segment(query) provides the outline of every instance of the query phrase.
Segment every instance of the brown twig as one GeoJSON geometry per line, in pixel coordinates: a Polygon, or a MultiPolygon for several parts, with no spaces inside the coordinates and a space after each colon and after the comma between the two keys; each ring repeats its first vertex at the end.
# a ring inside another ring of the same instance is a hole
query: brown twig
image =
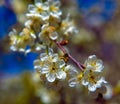
{"type": "Polygon", "coordinates": [[[63,53],[68,55],[69,59],[70,59],[77,65],[79,69],[83,71],[85,68],[86,67],[79,62],[73,57],[71,57],[73,56],[68,53],[67,52],[65,48],[58,42],[55,42],[57,46],[61,49],[63,53]]]}

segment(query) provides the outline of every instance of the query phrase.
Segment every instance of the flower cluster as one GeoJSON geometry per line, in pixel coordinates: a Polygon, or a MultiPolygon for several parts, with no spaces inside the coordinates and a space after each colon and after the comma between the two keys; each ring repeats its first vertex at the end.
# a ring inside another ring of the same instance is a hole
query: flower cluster
{"type": "Polygon", "coordinates": [[[54,83],[56,79],[61,80],[69,80],[69,86],[73,88],[76,84],[80,83],[85,86],[87,86],[90,91],[94,91],[98,88],[102,86],[102,84],[107,83],[102,76],[101,73],[102,72],[104,67],[102,61],[98,59],[95,55],[89,56],[84,65],[80,63],[69,54],[64,47],[68,42],[68,41],[72,36],[72,34],[75,34],[79,32],[75,26],[75,23],[71,20],[69,14],[66,19],[62,19],[62,12],[60,9],[60,1],[56,0],[35,0],[35,4],[30,4],[28,7],[28,13],[26,13],[27,20],[24,25],[25,25],[25,28],[23,28],[22,32],[18,33],[14,28],[9,34],[11,47],[9,48],[14,51],[21,51],[26,53],[31,52],[42,52],[44,53],[40,53],[40,57],[34,61],[34,69],[41,74],[39,75],[42,76],[46,78],[48,82],[52,82],[54,83]],[[78,72],[76,68],[71,65],[67,63],[71,62],[72,60],[75,65],[77,65],[78,69],[82,71],[78,72]],[[63,55],[60,55],[60,51],[55,53],[53,51],[54,48],[56,52],[60,50],[56,49],[59,48],[63,53],[63,55]],[[72,74],[75,73],[77,74],[72,74]]]}
{"type": "Polygon", "coordinates": [[[32,4],[28,6],[29,13],[25,14],[28,16],[26,17],[34,18],[35,17],[45,22],[46,20],[47,22],[50,18],[51,17],[55,18],[56,19],[60,19],[60,17],[62,14],[62,12],[59,7],[60,7],[60,2],[57,0],[50,0],[43,2],[41,1],[43,0],[35,0],[35,5],[32,5],[32,4]]]}
{"type": "Polygon", "coordinates": [[[66,65],[65,61],[59,57],[57,53],[53,53],[53,51],[51,48],[48,53],[41,53],[40,58],[40,59],[35,60],[34,63],[34,68],[38,71],[39,71],[41,75],[45,75],[48,81],[50,82],[54,82],[56,78],[60,79],[64,79],[66,78],[69,65],[66,65]]]}
{"type": "Polygon", "coordinates": [[[11,42],[11,44],[12,44],[10,48],[11,48],[11,50],[15,51],[19,50],[17,51],[25,52],[26,46],[28,45],[32,46],[34,44],[35,36],[35,35],[26,28],[24,28],[22,32],[18,35],[17,31],[14,29],[13,28],[13,32],[12,30],[9,34],[11,42]]]}
{"type": "Polygon", "coordinates": [[[30,4],[28,7],[28,13],[26,13],[26,17],[28,18],[24,25],[25,25],[25,27],[22,32],[18,33],[17,33],[15,29],[9,33],[10,38],[11,50],[16,51],[21,51],[27,53],[31,51],[40,51],[41,49],[45,49],[46,45],[48,46],[52,44],[54,40],[59,40],[63,39],[64,36],[62,35],[74,34],[74,31],[77,31],[74,25],[74,22],[70,22],[72,21],[69,19],[64,20],[61,18],[62,12],[60,9],[60,1],[58,0],[48,0],[43,2],[42,0],[35,0],[35,4],[30,4]]]}
{"type": "Polygon", "coordinates": [[[107,83],[101,75],[101,73],[103,69],[104,68],[103,63],[100,59],[96,59],[98,58],[94,55],[90,55],[92,56],[89,56],[87,60],[85,62],[85,67],[84,71],[83,71],[79,73],[78,71],[77,75],[69,80],[69,85],[70,87],[74,87],[76,84],[81,83],[83,85],[88,87],[89,91],[95,91],[96,89],[101,87],[101,85],[107,83]]]}

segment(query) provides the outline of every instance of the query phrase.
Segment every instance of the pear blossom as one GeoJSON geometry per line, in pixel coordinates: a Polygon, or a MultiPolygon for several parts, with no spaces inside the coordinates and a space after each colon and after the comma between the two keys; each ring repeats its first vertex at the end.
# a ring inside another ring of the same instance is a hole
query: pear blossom
{"type": "Polygon", "coordinates": [[[96,72],[94,72],[90,69],[86,69],[84,72],[84,76],[81,80],[82,85],[87,86],[89,91],[95,91],[96,89],[101,87],[103,85],[101,84],[105,84],[108,82],[106,81],[105,81],[103,77],[102,77],[100,73],[96,72]]]}
{"type": "Polygon", "coordinates": [[[49,26],[49,24],[44,24],[41,29],[41,32],[39,34],[39,38],[42,39],[40,40],[45,42],[43,43],[48,42],[46,43],[47,45],[50,41],[50,38],[52,40],[56,40],[58,37],[58,33],[56,32],[56,28],[52,26],[49,26]]]}
{"type": "Polygon", "coordinates": [[[78,31],[76,27],[75,28],[75,24],[74,21],[70,19],[70,15],[68,14],[66,19],[64,19],[61,23],[61,31],[62,31],[64,35],[69,36],[69,34],[74,34],[78,33],[78,31]]]}
{"type": "Polygon", "coordinates": [[[32,18],[30,17],[35,18],[36,17],[44,21],[48,20],[50,17],[51,16],[57,19],[59,19],[62,14],[62,12],[59,7],[60,7],[60,1],[56,0],[58,1],[54,0],[49,0],[45,2],[43,2],[39,0],[35,0],[35,5],[30,4],[28,7],[29,13],[26,14],[27,17],[32,18]]]}
{"type": "Polygon", "coordinates": [[[34,33],[30,31],[26,28],[24,28],[22,32],[18,33],[17,32],[14,28],[9,34],[11,47],[9,48],[14,51],[19,51],[27,53],[31,50],[27,49],[27,46],[32,46],[34,43],[34,41],[36,37],[34,33]]]}
{"type": "Polygon", "coordinates": [[[102,60],[98,59],[97,59],[96,55],[92,55],[88,57],[88,58],[85,62],[85,66],[88,68],[92,68],[94,70],[92,71],[101,72],[102,71],[104,67],[103,64],[102,60]]]}
{"type": "Polygon", "coordinates": [[[10,45],[11,43],[10,49],[13,51],[18,51],[16,50],[20,51],[24,51],[24,47],[25,48],[22,44],[23,41],[21,40],[21,36],[19,36],[19,35],[15,29],[14,29],[9,33],[10,41],[10,45]]]}
{"type": "MultiPolygon", "coordinates": [[[[36,77],[37,79],[38,75],[39,75],[46,79],[49,82],[54,82],[57,78],[58,80],[62,80],[66,79],[69,80],[69,86],[71,87],[75,87],[75,86],[80,84],[88,88],[89,91],[93,92],[98,88],[102,87],[102,85],[107,83],[104,78],[101,74],[104,68],[103,62],[94,55],[89,56],[82,67],[82,64],[80,63],[72,57],[64,46],[69,41],[63,39],[67,37],[71,34],[75,34],[79,32],[75,26],[75,22],[71,20],[69,14],[66,19],[62,20],[61,15],[62,15],[62,11],[60,9],[60,1],[58,0],[35,0],[35,4],[34,5],[30,4],[28,7],[29,14],[28,12],[26,15],[28,18],[24,25],[26,27],[21,31],[23,32],[18,33],[14,28],[9,34],[11,47],[9,48],[14,51],[20,51],[25,53],[26,54],[32,51],[39,52],[41,52],[39,58],[34,61],[34,69],[39,73],[36,77]],[[61,58],[58,53],[54,53],[52,49],[50,47],[54,47],[54,44],[63,51],[64,55],[61,58]],[[68,65],[69,60],[73,61],[80,70],[77,70],[75,66],[74,68],[72,65],[68,65]],[[62,44],[63,41],[68,41],[64,44],[62,44]]],[[[48,99],[47,97],[45,100],[48,99]]]]}
{"type": "Polygon", "coordinates": [[[35,5],[30,4],[28,7],[29,13],[26,14],[27,17],[33,17],[31,18],[36,17],[43,20],[43,21],[49,18],[48,12],[49,6],[48,7],[48,2],[44,2],[43,4],[43,2],[39,0],[35,0],[35,5]]]}
{"type": "Polygon", "coordinates": [[[55,18],[59,19],[62,14],[62,11],[60,9],[60,1],[58,0],[48,0],[49,6],[49,12],[50,16],[54,17],[55,18]]]}
{"type": "Polygon", "coordinates": [[[66,74],[65,70],[64,70],[66,66],[65,67],[65,63],[64,60],[59,58],[58,54],[54,53],[52,52],[54,51],[50,51],[47,53],[41,53],[40,57],[41,58],[34,61],[34,66],[35,64],[34,68],[40,71],[41,74],[45,74],[46,78],[49,82],[54,82],[56,78],[61,79],[65,79],[66,78],[66,74]]]}
{"type": "Polygon", "coordinates": [[[107,83],[107,81],[105,81],[105,80],[102,76],[100,72],[103,70],[103,65],[102,61],[97,59],[95,55],[91,55],[93,56],[89,56],[87,60],[86,62],[85,60],[85,69],[81,72],[77,72],[76,75],[77,76],[75,76],[69,80],[69,85],[70,87],[74,87],[78,84],[80,83],[85,86],[89,88],[87,89],[92,92],[96,90],[96,89],[101,87],[102,85],[107,83]]]}
{"type": "Polygon", "coordinates": [[[96,90],[96,89],[101,87],[102,85],[107,83],[107,81],[105,81],[103,77],[102,78],[98,72],[92,72],[91,70],[85,69],[85,70],[82,74],[82,72],[77,75],[77,76],[70,79],[69,82],[69,86],[71,87],[75,87],[76,85],[81,83],[83,85],[89,88],[87,89],[92,92],[96,90]]]}

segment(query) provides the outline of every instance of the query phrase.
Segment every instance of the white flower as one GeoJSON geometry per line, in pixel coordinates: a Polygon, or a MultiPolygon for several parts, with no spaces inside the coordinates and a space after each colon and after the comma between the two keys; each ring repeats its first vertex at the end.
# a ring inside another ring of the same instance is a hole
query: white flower
{"type": "Polygon", "coordinates": [[[66,19],[62,21],[61,26],[61,31],[62,31],[64,35],[68,36],[72,34],[77,34],[78,32],[77,27],[76,29],[74,21],[70,19],[70,14],[69,16],[68,14],[66,19]]]}
{"type": "Polygon", "coordinates": [[[102,85],[107,83],[107,81],[105,81],[103,77],[102,77],[100,72],[103,70],[104,66],[103,67],[103,62],[101,60],[97,59],[98,58],[94,55],[90,55],[92,56],[89,56],[87,60],[85,62],[85,68],[81,73],[77,73],[77,75],[69,80],[69,85],[70,87],[74,87],[76,84],[81,83],[83,85],[88,87],[88,90],[93,92],[94,91],[98,88],[100,88],[102,85]]]}
{"type": "Polygon", "coordinates": [[[81,80],[83,77],[83,73],[79,73],[77,72],[75,76],[69,80],[69,85],[70,87],[74,87],[79,84],[80,84],[81,80]]]}
{"type": "Polygon", "coordinates": [[[91,71],[93,70],[91,69],[85,69],[83,75],[84,73],[84,76],[81,80],[82,85],[87,86],[89,91],[95,91],[96,89],[101,87],[103,83],[104,84],[107,83],[104,79],[104,78],[100,76],[102,75],[98,72],[91,71]]]}
{"type": "Polygon", "coordinates": [[[14,45],[15,43],[16,45],[17,39],[17,37],[16,37],[18,34],[16,30],[14,28],[11,32],[10,30],[9,36],[12,38],[10,38],[14,45]]]}
{"type": "Polygon", "coordinates": [[[33,22],[32,20],[27,20],[24,25],[26,26],[24,27],[28,27],[26,28],[31,29],[31,24],[32,26],[33,22]]]}
{"type": "MultiPolygon", "coordinates": [[[[34,45],[35,38],[36,40],[36,35],[31,31],[27,28],[24,28],[22,32],[18,33],[17,32],[14,28],[13,31],[12,30],[9,34],[10,40],[10,44],[11,44],[10,48],[12,51],[16,51],[25,52],[25,54],[29,53],[31,50],[31,46],[36,45],[35,43],[34,45]]],[[[42,50],[42,47],[41,48],[42,50]]]]}
{"type": "Polygon", "coordinates": [[[22,46],[21,41],[21,39],[19,35],[15,29],[14,29],[9,33],[10,41],[10,45],[11,43],[10,49],[13,51],[18,51],[16,50],[21,51],[23,52],[24,50],[24,46],[22,46]]]}
{"type": "Polygon", "coordinates": [[[49,24],[44,24],[42,27],[41,31],[39,35],[39,37],[41,40],[42,41],[47,44],[51,41],[49,40],[56,40],[58,37],[58,33],[56,32],[56,28],[52,26],[47,25],[49,24]]]}
{"type": "Polygon", "coordinates": [[[54,82],[56,78],[61,79],[65,79],[66,77],[66,73],[64,69],[65,69],[65,64],[64,60],[60,59],[58,55],[59,54],[54,54],[53,51],[49,51],[48,53],[42,53],[40,56],[40,61],[39,59],[34,62],[34,66],[35,64],[34,68],[40,71],[41,74],[45,74],[48,81],[50,82],[54,82]]]}
{"type": "Polygon", "coordinates": [[[60,7],[60,1],[58,0],[48,0],[49,6],[49,12],[50,16],[55,17],[53,18],[58,18],[59,19],[62,14],[62,12],[59,7],[60,7]]]}
{"type": "Polygon", "coordinates": [[[69,86],[72,87],[74,87],[80,83],[82,76],[83,78],[83,73],[81,73],[73,66],[72,65],[69,71],[69,73],[72,78],[70,78],[68,82],[69,82],[69,86]]]}
{"type": "Polygon", "coordinates": [[[49,6],[48,7],[48,2],[43,2],[45,3],[41,2],[39,1],[41,0],[35,0],[35,5],[30,4],[28,7],[28,9],[30,13],[27,13],[26,16],[29,17],[35,17],[39,18],[43,20],[45,20],[49,18],[48,12],[49,6]]]}
{"type": "Polygon", "coordinates": [[[69,85],[70,87],[74,87],[78,84],[81,83],[83,85],[88,87],[88,90],[92,92],[96,90],[96,89],[101,87],[102,85],[108,83],[104,80],[103,76],[102,78],[99,72],[92,71],[92,69],[85,69],[84,71],[78,74],[74,77],[69,80],[69,85]]]}
{"type": "Polygon", "coordinates": [[[61,15],[62,15],[62,12],[59,7],[60,7],[60,1],[58,0],[49,0],[45,2],[43,2],[40,0],[35,0],[35,5],[30,4],[28,7],[29,13],[26,14],[27,17],[32,18],[36,18],[40,19],[44,21],[49,20],[49,19],[51,16],[54,17],[54,18],[59,20],[61,15]]]}
{"type": "Polygon", "coordinates": [[[108,100],[109,99],[111,99],[113,95],[113,89],[111,85],[107,84],[106,86],[105,84],[106,89],[106,93],[103,94],[103,97],[108,100]]]}
{"type": "Polygon", "coordinates": [[[85,67],[88,68],[92,68],[94,70],[92,71],[101,72],[102,71],[104,67],[103,64],[102,60],[98,59],[97,59],[96,55],[92,55],[90,56],[89,56],[87,60],[85,62],[85,67]]]}

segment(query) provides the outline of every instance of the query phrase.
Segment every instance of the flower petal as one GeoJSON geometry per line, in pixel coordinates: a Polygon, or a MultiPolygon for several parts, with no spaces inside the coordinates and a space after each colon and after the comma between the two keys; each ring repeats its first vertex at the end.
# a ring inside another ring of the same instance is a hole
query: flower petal
{"type": "Polygon", "coordinates": [[[49,36],[52,40],[56,40],[58,37],[58,36],[57,32],[52,32],[54,33],[50,33],[49,36]]]}
{"type": "Polygon", "coordinates": [[[75,87],[79,82],[78,83],[77,78],[71,78],[69,81],[69,86],[71,87],[75,87]]]}
{"type": "Polygon", "coordinates": [[[41,68],[41,73],[44,74],[49,72],[49,67],[45,67],[41,68]]]}
{"type": "Polygon", "coordinates": [[[65,66],[64,70],[67,71],[71,69],[71,65],[66,65],[68,66],[65,66]]]}
{"type": "Polygon", "coordinates": [[[44,60],[48,59],[48,55],[45,53],[41,53],[40,57],[41,61],[46,61],[44,60]]]}
{"type": "Polygon", "coordinates": [[[98,83],[103,84],[109,83],[106,81],[105,80],[103,77],[98,81],[98,83]]]}
{"type": "Polygon", "coordinates": [[[95,85],[89,84],[88,86],[88,90],[92,92],[94,92],[95,91],[97,87],[95,85]]]}
{"type": "Polygon", "coordinates": [[[58,54],[53,54],[52,57],[53,59],[52,60],[53,62],[57,62],[58,60],[58,54]]]}
{"type": "Polygon", "coordinates": [[[92,61],[93,62],[97,60],[97,59],[96,55],[92,55],[88,57],[88,61],[92,61]]]}
{"type": "Polygon", "coordinates": [[[66,73],[64,71],[60,70],[57,72],[56,73],[56,77],[59,79],[65,79],[66,77],[66,73]]]}
{"type": "Polygon", "coordinates": [[[34,62],[34,65],[40,65],[40,62],[42,62],[38,59],[37,58],[34,62]]]}
{"type": "Polygon", "coordinates": [[[102,60],[97,60],[96,65],[96,70],[94,71],[101,72],[102,71],[104,67],[103,64],[102,60]]]}
{"type": "Polygon", "coordinates": [[[53,73],[48,73],[47,72],[46,77],[49,82],[54,82],[55,80],[55,74],[53,73]]]}
{"type": "Polygon", "coordinates": [[[35,7],[34,5],[30,4],[29,3],[28,8],[29,12],[31,13],[35,13],[36,8],[35,7]]]}
{"type": "Polygon", "coordinates": [[[58,68],[61,68],[65,66],[65,64],[64,60],[60,60],[58,61],[57,62],[58,68]]]}
{"type": "Polygon", "coordinates": [[[92,63],[96,63],[97,58],[96,55],[93,55],[89,56],[87,60],[86,59],[85,63],[86,68],[89,64],[91,66],[92,65],[93,67],[92,63]]]}
{"type": "Polygon", "coordinates": [[[79,71],[77,71],[77,69],[74,66],[68,65],[65,67],[65,71],[68,71],[69,74],[71,77],[77,76],[79,74],[79,71]],[[66,68],[67,67],[67,69],[66,68]],[[68,66],[68,67],[67,67],[68,66]],[[69,68],[69,69],[68,69],[69,68]]]}
{"type": "Polygon", "coordinates": [[[82,85],[86,86],[90,83],[84,80],[82,80],[82,85]]]}
{"type": "Polygon", "coordinates": [[[34,66],[34,69],[41,69],[41,66],[34,66]]]}

